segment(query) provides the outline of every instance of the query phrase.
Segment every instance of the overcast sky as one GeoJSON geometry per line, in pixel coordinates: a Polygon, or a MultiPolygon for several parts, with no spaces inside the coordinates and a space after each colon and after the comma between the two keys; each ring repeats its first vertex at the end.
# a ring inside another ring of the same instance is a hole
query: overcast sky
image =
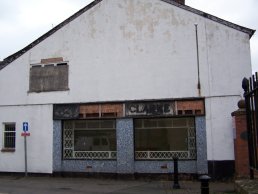
{"type": "MultiPolygon", "coordinates": [[[[91,0],[0,0],[0,61],[26,46],[55,26],[60,23],[71,15],[91,2],[91,0]]],[[[242,26],[254,29],[258,29],[258,0],[186,0],[186,5],[190,6],[242,26]]],[[[258,32],[251,38],[251,49],[253,72],[258,71],[258,32]]]]}

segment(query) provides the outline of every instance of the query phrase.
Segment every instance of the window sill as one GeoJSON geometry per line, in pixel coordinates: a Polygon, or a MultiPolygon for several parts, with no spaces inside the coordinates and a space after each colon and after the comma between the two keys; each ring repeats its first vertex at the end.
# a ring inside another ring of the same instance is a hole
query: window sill
{"type": "Polygon", "coordinates": [[[71,90],[68,88],[63,88],[63,89],[49,90],[31,90],[27,91],[28,94],[37,93],[41,93],[56,92],[66,92],[71,90]]]}
{"type": "Polygon", "coordinates": [[[3,148],[2,147],[1,152],[7,153],[11,153],[15,152],[15,148],[3,148]]]}

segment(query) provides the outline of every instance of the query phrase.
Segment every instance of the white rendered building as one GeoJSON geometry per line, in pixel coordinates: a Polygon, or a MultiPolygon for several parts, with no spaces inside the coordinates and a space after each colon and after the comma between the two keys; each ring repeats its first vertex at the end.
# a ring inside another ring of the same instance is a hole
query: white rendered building
{"type": "Polygon", "coordinates": [[[21,135],[23,122],[28,122],[30,135],[27,139],[28,173],[56,173],[63,172],[133,174],[156,174],[173,172],[173,157],[179,158],[179,173],[198,174],[223,172],[225,176],[233,173],[234,158],[233,131],[231,114],[236,108],[242,94],[241,83],[242,78],[251,76],[250,39],[255,31],[221,19],[172,0],[96,0],[21,50],[0,62],[0,122],[1,126],[0,141],[1,148],[0,157],[0,172],[24,172],[24,139],[21,135]],[[167,171],[161,168],[167,165],[167,171]]]}

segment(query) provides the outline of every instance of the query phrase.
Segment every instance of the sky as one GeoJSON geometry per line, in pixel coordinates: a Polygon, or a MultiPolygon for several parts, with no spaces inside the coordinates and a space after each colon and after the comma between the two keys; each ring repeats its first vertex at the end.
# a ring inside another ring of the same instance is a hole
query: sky
{"type": "MultiPolygon", "coordinates": [[[[20,50],[63,21],[77,11],[93,1],[90,0],[0,0],[0,61],[12,54],[20,50]]],[[[258,30],[258,0],[185,0],[186,5],[216,16],[218,17],[245,27],[258,30]]],[[[254,72],[258,71],[258,32],[250,40],[251,45],[252,71],[254,72]]]]}

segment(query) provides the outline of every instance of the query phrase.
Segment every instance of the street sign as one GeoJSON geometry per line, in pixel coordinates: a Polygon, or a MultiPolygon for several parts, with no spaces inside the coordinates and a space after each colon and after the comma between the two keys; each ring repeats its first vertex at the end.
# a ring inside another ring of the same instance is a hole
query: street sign
{"type": "Polygon", "coordinates": [[[25,176],[27,176],[27,136],[30,136],[30,133],[28,131],[29,127],[28,122],[23,122],[23,133],[21,133],[21,136],[25,137],[24,138],[24,151],[25,167],[25,176]]]}
{"type": "Polygon", "coordinates": [[[28,132],[28,127],[29,129],[28,122],[23,122],[23,130],[24,132],[28,132]]]}
{"type": "Polygon", "coordinates": [[[23,132],[22,134],[21,132],[21,136],[30,136],[30,133],[23,132]]]}

